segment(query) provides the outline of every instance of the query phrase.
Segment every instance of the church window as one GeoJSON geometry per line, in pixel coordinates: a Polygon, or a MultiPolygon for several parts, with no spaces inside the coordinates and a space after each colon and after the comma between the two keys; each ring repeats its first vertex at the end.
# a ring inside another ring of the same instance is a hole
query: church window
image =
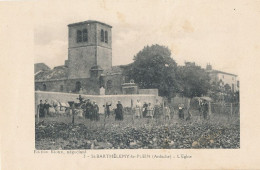
{"type": "Polygon", "coordinates": [[[47,89],[46,84],[43,84],[43,91],[46,91],[47,89]]]}
{"type": "Polygon", "coordinates": [[[62,92],[64,89],[63,85],[60,85],[60,91],[62,92]]]}
{"type": "Polygon", "coordinates": [[[82,31],[78,30],[77,31],[77,42],[82,42],[82,31]]]}
{"type": "Polygon", "coordinates": [[[101,29],[101,42],[104,42],[104,31],[105,30],[101,29]]]}
{"type": "Polygon", "coordinates": [[[108,91],[112,89],[112,80],[108,80],[106,84],[106,86],[108,91]]]}
{"type": "Polygon", "coordinates": [[[76,86],[75,91],[78,92],[80,91],[81,87],[81,82],[77,81],[76,84],[76,86]]]}
{"type": "Polygon", "coordinates": [[[89,30],[85,29],[83,31],[83,42],[87,42],[88,40],[88,31],[89,30]]]}
{"type": "Polygon", "coordinates": [[[105,31],[105,43],[108,43],[108,33],[109,32],[105,31]]]}

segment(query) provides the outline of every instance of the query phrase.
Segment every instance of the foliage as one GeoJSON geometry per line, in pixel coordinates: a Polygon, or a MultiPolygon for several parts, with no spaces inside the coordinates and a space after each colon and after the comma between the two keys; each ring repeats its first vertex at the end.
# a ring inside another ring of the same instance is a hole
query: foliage
{"type": "Polygon", "coordinates": [[[147,46],[137,54],[134,58],[134,63],[130,64],[126,70],[126,74],[130,79],[134,79],[137,84],[138,84],[140,88],[157,88],[159,91],[159,95],[169,97],[173,96],[178,90],[178,83],[176,77],[177,65],[175,61],[171,57],[171,51],[166,47],[158,45],[153,45],[151,46],[147,46]]]}
{"type": "Polygon", "coordinates": [[[218,81],[220,82],[213,82],[211,83],[210,92],[210,96],[217,102],[235,103],[239,102],[239,91],[233,92],[230,85],[226,84],[223,87],[222,83],[223,85],[222,81],[218,81]]]}
{"type": "Polygon", "coordinates": [[[187,62],[186,61],[185,66],[180,66],[178,69],[178,78],[182,86],[181,93],[182,91],[183,96],[192,98],[197,96],[199,97],[203,95],[206,95],[210,87],[210,78],[206,71],[199,66],[198,66],[194,63],[187,62]]]}
{"type": "Polygon", "coordinates": [[[76,119],[76,125],[69,124],[71,118],[59,117],[58,118],[52,117],[41,122],[35,125],[35,131],[36,149],[52,149],[54,150],[61,149],[136,149],[140,148],[147,149],[159,149],[166,148],[170,149],[193,148],[239,148],[240,146],[239,120],[235,119],[232,121],[228,120],[227,117],[220,117],[217,121],[218,117],[212,117],[211,120],[200,122],[202,121],[196,121],[195,115],[192,121],[182,121],[177,119],[177,115],[167,123],[163,121],[160,123],[155,123],[155,120],[145,119],[147,118],[135,120],[135,124],[132,124],[132,115],[126,115],[124,120],[116,123],[112,117],[108,120],[105,128],[104,125],[104,116],[101,116],[101,120],[98,122],[91,122],[87,120],[81,120],[76,119]]]}

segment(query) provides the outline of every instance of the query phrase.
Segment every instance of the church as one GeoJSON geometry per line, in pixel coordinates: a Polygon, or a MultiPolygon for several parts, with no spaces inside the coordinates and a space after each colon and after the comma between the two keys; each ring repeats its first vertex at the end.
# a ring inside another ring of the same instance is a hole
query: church
{"type": "Polygon", "coordinates": [[[55,67],[51,69],[43,63],[35,63],[35,91],[48,91],[70,93],[77,93],[91,95],[99,95],[102,88],[103,93],[107,95],[126,94],[139,94],[138,87],[133,81],[133,80],[126,82],[126,77],[124,74],[124,70],[125,66],[112,66],[112,26],[98,21],[89,20],[82,22],[74,23],[68,25],[68,58],[63,65],[55,67]]]}

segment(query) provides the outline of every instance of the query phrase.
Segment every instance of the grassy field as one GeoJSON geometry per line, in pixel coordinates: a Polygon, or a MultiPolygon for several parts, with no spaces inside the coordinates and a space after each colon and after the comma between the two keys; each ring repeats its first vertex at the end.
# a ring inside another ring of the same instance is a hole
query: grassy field
{"type": "Polygon", "coordinates": [[[72,117],[63,116],[49,117],[40,119],[40,122],[35,124],[35,145],[36,149],[120,149],[163,149],[208,148],[240,148],[240,123],[239,116],[211,115],[210,120],[203,120],[195,110],[193,113],[192,119],[188,121],[183,120],[179,120],[177,115],[174,115],[170,120],[160,119],[152,119],[148,118],[136,119],[129,113],[124,115],[124,121],[115,121],[114,114],[107,118],[100,114],[100,120],[96,122],[83,118],[75,117],[75,125],[72,124],[72,117]]]}

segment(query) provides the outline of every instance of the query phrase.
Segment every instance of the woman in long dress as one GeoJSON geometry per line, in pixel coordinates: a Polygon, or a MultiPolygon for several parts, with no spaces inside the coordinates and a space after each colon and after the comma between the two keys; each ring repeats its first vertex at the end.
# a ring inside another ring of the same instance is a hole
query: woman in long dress
{"type": "Polygon", "coordinates": [[[137,118],[141,118],[142,112],[142,105],[140,101],[138,99],[136,104],[135,111],[135,117],[137,118]]]}
{"type": "Polygon", "coordinates": [[[116,107],[115,112],[116,116],[115,114],[115,120],[123,120],[123,107],[120,101],[118,101],[117,108],[116,107]]]}
{"type": "Polygon", "coordinates": [[[147,117],[153,118],[153,108],[151,104],[152,103],[149,103],[147,109],[147,117]]]}

